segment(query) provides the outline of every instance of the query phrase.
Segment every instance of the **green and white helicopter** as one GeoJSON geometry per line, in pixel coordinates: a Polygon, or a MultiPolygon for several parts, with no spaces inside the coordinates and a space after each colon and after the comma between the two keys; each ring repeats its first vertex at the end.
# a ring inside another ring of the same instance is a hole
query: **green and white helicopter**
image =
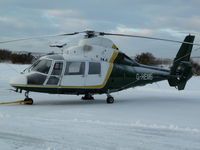
{"type": "MultiPolygon", "coordinates": [[[[151,37],[109,33],[90,31],[84,31],[82,32],[78,32],[55,35],[56,36],[70,36],[78,34],[85,34],[84,38],[80,40],[77,45],[63,50],[63,54],[50,55],[44,56],[40,58],[28,68],[24,70],[21,74],[10,81],[10,85],[15,88],[15,92],[22,92],[22,90],[26,91],[25,96],[24,103],[33,104],[33,100],[28,96],[29,92],[36,92],[56,94],[63,94],[84,95],[81,99],[87,100],[91,100],[95,94],[107,94],[107,103],[113,103],[114,99],[111,95],[111,93],[138,86],[142,86],[164,80],[168,80],[170,86],[177,87],[178,90],[183,90],[187,82],[193,75],[192,66],[190,62],[190,57],[193,45],[198,45],[193,43],[195,36],[191,35],[186,36],[183,42],[179,41],[151,37]],[[173,62],[172,67],[168,70],[141,64],[136,62],[117,48],[117,46],[109,39],[102,36],[119,36],[159,40],[180,43],[182,44],[173,62]]],[[[0,42],[1,43],[5,43],[17,41],[35,39],[36,37],[32,38],[20,39],[0,42]]],[[[43,36],[46,37],[53,37],[51,36],[43,36]]]]}

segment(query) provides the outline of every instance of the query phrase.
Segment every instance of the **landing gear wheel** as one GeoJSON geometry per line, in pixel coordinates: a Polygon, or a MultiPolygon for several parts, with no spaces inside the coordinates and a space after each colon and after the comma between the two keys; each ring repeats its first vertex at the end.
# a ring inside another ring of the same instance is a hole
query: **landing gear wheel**
{"type": "Polygon", "coordinates": [[[94,100],[94,97],[90,94],[84,94],[86,95],[82,97],[82,100],[94,100]]]}
{"type": "Polygon", "coordinates": [[[25,98],[24,100],[24,104],[31,105],[33,104],[33,99],[31,98],[25,98]]]}
{"type": "Polygon", "coordinates": [[[110,104],[114,102],[114,98],[110,96],[110,97],[107,98],[107,103],[110,104]]]}

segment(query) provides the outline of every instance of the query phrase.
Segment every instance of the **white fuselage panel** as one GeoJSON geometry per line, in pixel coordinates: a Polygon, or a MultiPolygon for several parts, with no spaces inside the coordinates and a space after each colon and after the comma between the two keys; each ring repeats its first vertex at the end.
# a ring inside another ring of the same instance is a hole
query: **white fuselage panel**
{"type": "MultiPolygon", "coordinates": [[[[50,72],[46,81],[43,85],[52,85],[66,87],[78,87],[82,88],[86,87],[93,88],[103,88],[106,83],[112,70],[113,64],[112,64],[118,53],[118,50],[114,49],[113,47],[114,43],[110,40],[102,37],[96,37],[94,38],[81,40],[77,46],[71,47],[65,50],[64,51],[62,63],[62,73],[58,75],[52,75],[51,72],[55,71],[56,73],[56,66],[52,66],[50,72]],[[55,82],[50,82],[49,80],[53,80],[55,82]]],[[[58,62],[62,62],[58,59],[55,59],[53,65],[59,65],[58,62]]]]}

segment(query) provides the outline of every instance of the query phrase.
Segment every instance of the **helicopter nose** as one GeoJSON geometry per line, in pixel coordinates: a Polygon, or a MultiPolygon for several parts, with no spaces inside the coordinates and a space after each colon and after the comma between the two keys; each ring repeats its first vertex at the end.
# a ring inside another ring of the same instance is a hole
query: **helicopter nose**
{"type": "Polygon", "coordinates": [[[16,77],[15,77],[10,80],[10,84],[11,86],[16,85],[26,85],[27,83],[27,77],[24,75],[20,75],[16,77]]]}

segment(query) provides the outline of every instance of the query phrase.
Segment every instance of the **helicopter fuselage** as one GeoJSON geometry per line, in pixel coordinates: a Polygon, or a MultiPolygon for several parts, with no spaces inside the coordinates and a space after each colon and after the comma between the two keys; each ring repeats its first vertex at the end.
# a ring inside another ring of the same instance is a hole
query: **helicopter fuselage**
{"type": "Polygon", "coordinates": [[[119,50],[112,41],[106,38],[100,37],[94,37],[92,38],[88,38],[81,40],[77,46],[71,47],[64,51],[64,54],[60,55],[50,55],[42,57],[28,68],[18,77],[12,80],[10,84],[17,89],[21,90],[39,92],[57,94],[76,94],[76,95],[89,93],[94,94],[99,94],[115,92],[132,87],[140,86],[151,83],[159,81],[168,79],[171,71],[144,65],[139,64],[119,50]]]}

